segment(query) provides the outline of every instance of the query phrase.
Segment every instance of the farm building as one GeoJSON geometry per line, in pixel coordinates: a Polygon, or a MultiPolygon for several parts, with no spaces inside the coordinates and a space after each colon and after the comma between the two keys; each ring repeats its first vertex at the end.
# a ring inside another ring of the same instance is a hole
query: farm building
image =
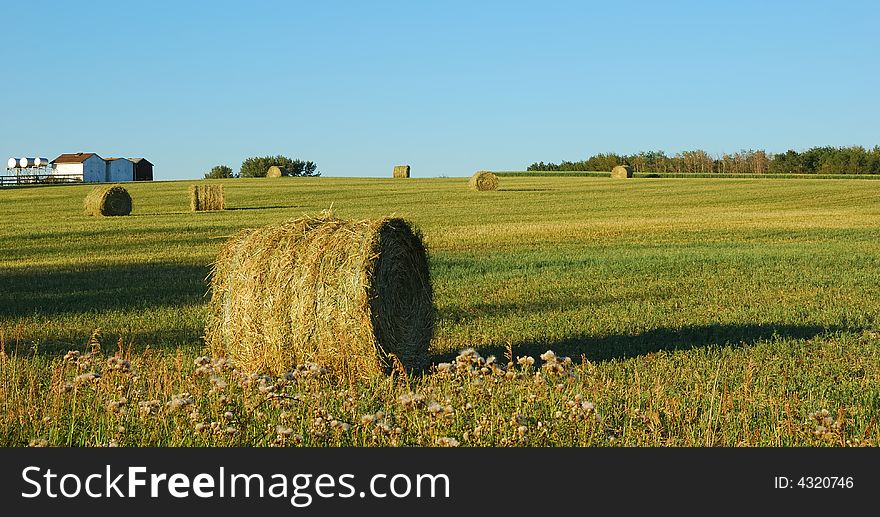
{"type": "Polygon", "coordinates": [[[105,181],[112,182],[134,181],[134,167],[132,162],[125,158],[105,158],[106,170],[105,181]]]}
{"type": "Polygon", "coordinates": [[[62,154],[50,162],[52,166],[50,175],[61,176],[85,182],[104,182],[151,181],[153,177],[153,164],[144,158],[103,158],[95,153],[75,153],[71,154],[62,154]]]}
{"type": "Polygon", "coordinates": [[[52,175],[77,176],[84,182],[102,182],[106,181],[107,167],[105,160],[95,153],[76,153],[74,154],[62,154],[50,162],[53,167],[52,175]]]}
{"type": "Polygon", "coordinates": [[[153,164],[144,158],[130,158],[130,160],[134,166],[134,181],[153,181],[153,164]]]}

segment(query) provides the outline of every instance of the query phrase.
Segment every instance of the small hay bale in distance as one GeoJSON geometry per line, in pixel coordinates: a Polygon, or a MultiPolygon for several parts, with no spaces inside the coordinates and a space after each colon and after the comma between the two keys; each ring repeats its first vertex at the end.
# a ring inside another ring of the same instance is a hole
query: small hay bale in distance
{"type": "Polygon", "coordinates": [[[192,211],[204,211],[225,210],[225,199],[223,185],[190,185],[190,199],[192,211]]]}
{"type": "Polygon", "coordinates": [[[132,199],[126,189],[120,185],[102,185],[94,188],[84,199],[84,210],[86,215],[95,216],[125,216],[130,214],[132,210],[132,199]]]}
{"type": "Polygon", "coordinates": [[[631,166],[627,165],[618,165],[613,168],[611,172],[611,178],[633,178],[633,170],[631,166]]]}
{"type": "Polygon", "coordinates": [[[393,167],[393,178],[410,178],[410,165],[398,165],[393,167]]]}
{"type": "Polygon", "coordinates": [[[499,182],[497,176],[493,173],[486,171],[478,171],[471,176],[468,185],[472,190],[483,191],[490,191],[497,190],[499,182]]]}
{"type": "Polygon", "coordinates": [[[400,218],[351,221],[324,214],[317,218],[301,218],[262,228],[242,230],[222,247],[212,267],[211,296],[205,339],[213,354],[227,356],[243,371],[281,374],[300,364],[317,363],[338,379],[368,378],[389,370],[397,364],[392,355],[408,370],[422,369],[429,363],[428,348],[433,332],[435,315],[427,254],[419,231],[400,218]]]}
{"type": "Polygon", "coordinates": [[[278,166],[272,166],[268,167],[267,173],[267,177],[274,178],[285,176],[287,175],[284,170],[278,166]]]}

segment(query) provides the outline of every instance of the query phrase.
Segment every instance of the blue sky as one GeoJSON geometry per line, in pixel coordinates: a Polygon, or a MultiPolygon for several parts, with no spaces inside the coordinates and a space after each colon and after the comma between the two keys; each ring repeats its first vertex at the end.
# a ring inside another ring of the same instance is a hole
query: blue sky
{"type": "Polygon", "coordinates": [[[92,151],[105,156],[147,156],[156,166],[156,179],[198,178],[216,163],[237,168],[247,156],[278,154],[315,161],[325,176],[389,176],[393,164],[411,163],[414,177],[468,175],[477,169],[520,170],[535,161],[578,160],[599,152],[676,151],[701,148],[713,154],[751,148],[775,152],[821,145],[880,145],[880,2],[647,2],[457,2],[162,2],[14,2],[2,0],[3,39],[0,55],[5,77],[0,82],[0,158],[92,151]]]}

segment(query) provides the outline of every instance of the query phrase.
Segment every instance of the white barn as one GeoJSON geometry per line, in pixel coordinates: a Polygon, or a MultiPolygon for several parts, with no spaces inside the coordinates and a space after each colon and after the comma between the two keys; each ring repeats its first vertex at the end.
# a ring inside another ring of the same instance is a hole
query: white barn
{"type": "MultiPolygon", "coordinates": [[[[104,159],[94,153],[76,153],[72,154],[62,154],[50,162],[54,166],[52,174],[59,175],[78,176],[84,182],[102,182],[106,181],[108,173],[108,166],[104,159]]],[[[130,174],[129,179],[133,178],[130,174]]]]}
{"type": "Polygon", "coordinates": [[[105,158],[106,164],[107,172],[105,181],[113,182],[134,181],[134,166],[133,162],[125,158],[105,158]]]}

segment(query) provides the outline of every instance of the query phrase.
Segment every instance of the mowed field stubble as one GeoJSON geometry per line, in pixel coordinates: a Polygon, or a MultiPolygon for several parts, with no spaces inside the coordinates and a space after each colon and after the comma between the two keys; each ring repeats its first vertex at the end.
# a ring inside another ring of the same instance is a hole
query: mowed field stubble
{"type": "Polygon", "coordinates": [[[274,178],[215,181],[224,186],[226,211],[190,212],[189,181],[125,184],[134,202],[131,216],[95,218],[83,215],[82,203],[91,185],[0,189],[0,446],[155,445],[444,445],[448,446],[585,445],[775,446],[876,445],[880,397],[880,184],[870,181],[747,179],[613,179],[581,177],[501,177],[498,191],[479,192],[468,189],[467,178],[413,179],[274,178]],[[315,365],[304,365],[282,377],[240,373],[229,362],[209,356],[203,344],[210,265],[223,242],[239,230],[319,213],[330,206],[338,216],[355,219],[401,216],[420,228],[428,248],[437,316],[430,371],[384,376],[341,385],[315,365]]]}

